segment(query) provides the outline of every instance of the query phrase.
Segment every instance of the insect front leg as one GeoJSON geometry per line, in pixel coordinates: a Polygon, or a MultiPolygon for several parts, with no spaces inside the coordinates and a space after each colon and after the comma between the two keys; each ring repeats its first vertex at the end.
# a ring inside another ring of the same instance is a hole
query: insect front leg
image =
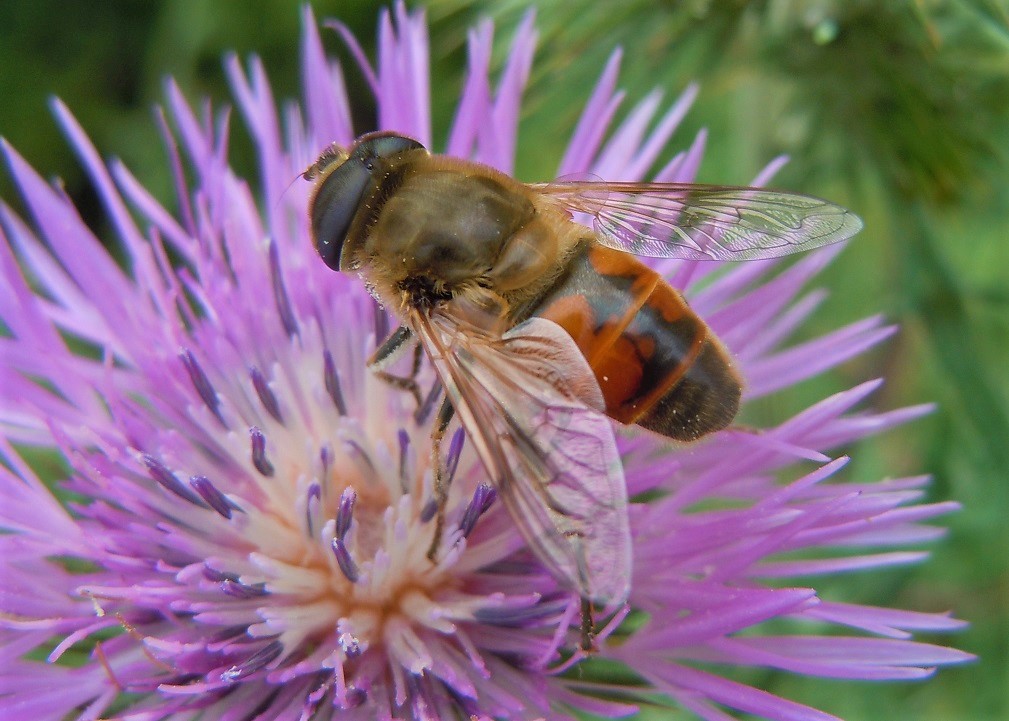
{"type": "Polygon", "coordinates": [[[434,482],[434,498],[436,505],[435,530],[431,545],[428,550],[427,556],[434,563],[445,524],[445,511],[447,502],[450,479],[446,477],[442,461],[441,444],[448,426],[454,415],[454,408],[446,397],[440,407],[431,436],[432,446],[431,464],[434,482]]]}
{"type": "Polygon", "coordinates": [[[414,398],[418,408],[422,407],[424,400],[419,386],[416,380],[421,365],[422,351],[420,344],[415,344],[411,369],[409,375],[404,377],[387,372],[384,368],[394,362],[403,350],[413,339],[413,335],[409,328],[402,326],[394,332],[378,347],[369,360],[367,365],[374,369],[376,377],[396,388],[410,393],[414,398]]]}

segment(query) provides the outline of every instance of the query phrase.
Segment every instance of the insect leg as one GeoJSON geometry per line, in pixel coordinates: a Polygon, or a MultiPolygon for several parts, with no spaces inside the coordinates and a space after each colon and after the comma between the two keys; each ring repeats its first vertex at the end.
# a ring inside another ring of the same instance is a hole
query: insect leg
{"type": "Polygon", "coordinates": [[[434,481],[434,499],[436,503],[435,532],[427,554],[430,560],[434,561],[438,550],[445,523],[445,509],[447,502],[449,480],[445,475],[441,454],[441,443],[444,437],[448,426],[454,415],[454,408],[446,397],[440,406],[432,433],[432,453],[431,464],[434,481]]]}
{"type": "Polygon", "coordinates": [[[594,636],[595,636],[595,630],[593,618],[593,611],[591,601],[583,596],[581,600],[581,640],[580,647],[583,652],[590,653],[596,651],[594,636]]]}
{"type": "Polygon", "coordinates": [[[408,327],[401,326],[386,339],[376,350],[368,362],[368,366],[374,368],[376,377],[396,388],[410,393],[414,398],[419,409],[423,404],[424,400],[419,386],[416,381],[420,368],[422,356],[422,349],[420,344],[415,344],[411,370],[408,376],[397,376],[382,369],[392,363],[399,355],[409,342],[413,340],[412,333],[408,327]]]}

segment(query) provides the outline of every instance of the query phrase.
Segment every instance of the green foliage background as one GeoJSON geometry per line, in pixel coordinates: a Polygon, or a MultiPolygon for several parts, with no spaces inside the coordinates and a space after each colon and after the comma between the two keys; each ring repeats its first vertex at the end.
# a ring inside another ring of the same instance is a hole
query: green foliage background
{"type": "MultiPolygon", "coordinates": [[[[808,337],[880,311],[901,326],[901,333],[882,348],[751,410],[753,420],[781,419],[807,404],[868,378],[886,375],[887,383],[872,403],[887,409],[934,399],[940,407],[931,417],[854,448],[849,477],[862,480],[927,471],[935,475],[932,498],[960,500],[965,510],[947,520],[951,533],[922,567],[835,579],[822,590],[832,598],[937,611],[951,609],[973,625],[948,641],[981,656],[976,665],[945,671],[925,684],[858,684],[753,672],[762,687],[851,719],[990,720],[1009,718],[1009,441],[1009,171],[1009,5],[1006,0],[665,0],[570,0],[538,3],[539,49],[523,117],[519,175],[527,179],[549,179],[584,101],[611,50],[625,48],[621,83],[632,102],[657,86],[672,98],[691,80],[701,81],[700,100],[674,141],[683,146],[702,125],[712,132],[700,180],[744,184],[775,154],[792,156],[776,185],[831,198],[858,211],[867,228],[818,281],[831,295],[804,332],[808,337]]],[[[262,54],[278,99],[298,95],[298,4],[280,0],[222,3],[206,0],[63,2],[52,0],[8,0],[0,5],[0,132],[43,173],[61,177],[93,226],[103,227],[96,200],[46,110],[49,95],[59,96],[72,108],[103,153],[118,154],[167,203],[173,198],[151,108],[162,99],[163,77],[174,76],[191,100],[208,95],[218,106],[230,98],[220,60],[225,51],[262,54]]],[[[523,0],[428,0],[432,40],[436,130],[443,138],[462,78],[466,29],[480,16],[493,15],[502,41],[533,3],[523,0]]],[[[373,0],[313,1],[317,17],[340,16],[370,50],[380,3],[373,0]]],[[[237,117],[233,154],[237,168],[252,173],[251,146],[237,117]]],[[[362,131],[371,123],[369,99],[359,75],[349,71],[362,131]]],[[[3,176],[0,195],[16,204],[16,193],[3,176]]],[[[344,60],[348,56],[332,35],[329,48],[344,60]]],[[[672,718],[669,711],[652,710],[641,717],[672,718]]]]}

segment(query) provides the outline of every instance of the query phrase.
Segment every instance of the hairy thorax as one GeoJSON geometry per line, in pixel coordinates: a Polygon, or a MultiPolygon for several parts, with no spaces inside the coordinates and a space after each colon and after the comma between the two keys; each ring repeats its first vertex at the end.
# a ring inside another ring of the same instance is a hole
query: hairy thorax
{"type": "Polygon", "coordinates": [[[369,281],[383,301],[399,308],[423,308],[451,300],[464,300],[503,314],[527,304],[530,299],[540,295],[561,270],[565,258],[584,231],[549,204],[532,195],[525,186],[496,171],[483,167],[479,173],[468,173],[429,156],[401,169],[395,189],[382,199],[372,222],[364,231],[360,251],[369,281]]]}

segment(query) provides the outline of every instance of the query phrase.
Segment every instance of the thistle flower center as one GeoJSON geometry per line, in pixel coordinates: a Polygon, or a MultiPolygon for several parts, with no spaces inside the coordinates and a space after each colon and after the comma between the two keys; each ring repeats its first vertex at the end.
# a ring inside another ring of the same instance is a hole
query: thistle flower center
{"type": "MultiPolygon", "coordinates": [[[[451,498],[449,524],[433,561],[428,555],[436,531],[426,430],[411,423],[409,429],[382,427],[372,413],[407,402],[406,395],[368,376],[364,382],[368,404],[364,417],[349,416],[337,376],[327,372],[325,390],[334,403],[319,417],[297,426],[260,375],[252,380],[271,418],[249,431],[248,455],[265,498],[256,502],[232,496],[229,501],[243,510],[232,517],[247,545],[247,553],[206,559],[204,576],[232,598],[255,600],[247,635],[270,641],[287,657],[309,656],[295,665],[304,669],[353,666],[372,648],[378,648],[412,672],[421,672],[431,664],[418,635],[426,629],[451,634],[456,630],[442,601],[459,591],[462,581],[451,569],[477,519],[494,501],[493,491],[483,485],[468,503],[460,503],[462,489],[451,498]],[[311,429],[326,428],[324,435],[311,429]]],[[[462,436],[458,433],[449,446],[445,466],[454,474],[461,453],[462,436]]],[[[281,659],[266,668],[285,666],[282,674],[293,673],[281,659]]],[[[396,411],[391,417],[410,419],[412,413],[396,411]]]]}

